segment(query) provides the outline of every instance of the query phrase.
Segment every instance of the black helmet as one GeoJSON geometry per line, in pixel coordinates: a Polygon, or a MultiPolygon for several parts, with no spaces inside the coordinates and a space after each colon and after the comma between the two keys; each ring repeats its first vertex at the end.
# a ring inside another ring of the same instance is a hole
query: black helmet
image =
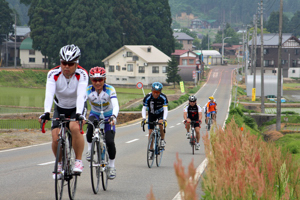
{"type": "Polygon", "coordinates": [[[191,102],[194,102],[198,99],[193,95],[192,94],[189,98],[190,103],[191,102]]]}

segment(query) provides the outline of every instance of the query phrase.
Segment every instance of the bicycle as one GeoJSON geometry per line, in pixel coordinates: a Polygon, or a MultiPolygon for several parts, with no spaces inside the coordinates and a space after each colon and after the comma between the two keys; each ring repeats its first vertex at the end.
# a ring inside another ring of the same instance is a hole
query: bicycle
{"type": "Polygon", "coordinates": [[[213,122],[212,115],[211,113],[207,113],[209,114],[207,125],[207,129],[209,132],[212,125],[213,122]]]}
{"type": "MultiPolygon", "coordinates": [[[[65,185],[64,181],[67,181],[69,198],[73,200],[75,196],[77,185],[77,178],[81,174],[76,172],[73,173],[73,170],[75,162],[75,153],[72,147],[72,136],[70,131],[67,127],[67,123],[72,121],[76,121],[76,119],[65,118],[65,114],[60,114],[59,118],[53,118],[49,120],[54,121],[59,121],[60,128],[57,149],[55,162],[54,169],[53,173],[55,174],[55,196],[57,200],[61,200],[63,195],[63,188],[65,185]],[[62,167],[61,172],[58,171],[58,167],[60,160],[61,157],[61,163],[62,167]]],[[[42,132],[45,133],[45,129],[44,128],[45,124],[45,120],[42,120],[41,127],[42,132]]]]}
{"type": "MultiPolygon", "coordinates": [[[[161,147],[160,144],[161,140],[160,129],[157,125],[163,125],[162,123],[154,122],[147,122],[142,124],[144,133],[145,131],[144,125],[147,124],[152,124],[154,125],[154,129],[150,135],[148,142],[147,149],[147,164],[150,169],[153,165],[154,161],[154,156],[156,159],[156,163],[157,167],[159,167],[161,163],[164,149],[164,147],[161,147]],[[153,144],[154,142],[154,149],[152,149],[153,144]],[[151,158],[149,155],[151,155],[152,154],[151,158]]],[[[164,128],[164,133],[165,131],[165,126],[164,128]]]]}
{"type": "Polygon", "coordinates": [[[90,171],[92,187],[94,194],[97,194],[99,190],[100,179],[100,175],[101,177],[103,190],[105,191],[107,190],[108,180],[108,168],[107,168],[109,160],[109,156],[107,150],[105,139],[104,124],[107,124],[111,122],[105,121],[105,119],[100,119],[100,121],[96,120],[95,119],[93,123],[89,120],[87,120],[86,124],[91,124],[93,127],[92,147],[91,148],[90,169],[90,171]]]}
{"type": "MultiPolygon", "coordinates": [[[[192,148],[192,152],[194,156],[194,154],[196,141],[195,132],[194,124],[197,123],[199,123],[199,121],[193,121],[189,122],[192,124],[190,124],[191,128],[191,134],[189,142],[192,148]]],[[[188,123],[187,121],[186,123],[188,123]]]]}

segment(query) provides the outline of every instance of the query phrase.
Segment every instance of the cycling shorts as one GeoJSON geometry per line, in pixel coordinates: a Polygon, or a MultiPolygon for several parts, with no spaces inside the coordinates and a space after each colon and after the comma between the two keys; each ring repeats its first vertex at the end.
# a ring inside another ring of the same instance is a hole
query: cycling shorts
{"type": "Polygon", "coordinates": [[[205,116],[210,117],[210,114],[211,113],[212,114],[216,114],[216,112],[214,111],[210,111],[212,112],[205,114],[207,115],[205,116]]]}
{"type": "MultiPolygon", "coordinates": [[[[200,127],[200,124],[198,123],[194,123],[194,128],[199,127],[200,127]]],[[[185,124],[187,124],[186,122],[185,124]]]]}
{"type": "MultiPolygon", "coordinates": [[[[59,118],[60,114],[65,114],[65,117],[68,118],[76,118],[76,107],[71,109],[65,109],[60,107],[55,104],[54,109],[53,118],[59,118]]],[[[51,127],[51,131],[52,130],[56,128],[57,128],[61,127],[59,126],[59,122],[57,121],[52,121],[51,127]]],[[[69,123],[67,123],[67,127],[69,128],[69,123]]]]}
{"type": "MultiPolygon", "coordinates": [[[[148,122],[153,122],[158,120],[163,119],[163,112],[159,114],[149,114],[148,118],[148,122]]],[[[154,125],[152,124],[148,124],[148,129],[154,129],[154,125]]]]}

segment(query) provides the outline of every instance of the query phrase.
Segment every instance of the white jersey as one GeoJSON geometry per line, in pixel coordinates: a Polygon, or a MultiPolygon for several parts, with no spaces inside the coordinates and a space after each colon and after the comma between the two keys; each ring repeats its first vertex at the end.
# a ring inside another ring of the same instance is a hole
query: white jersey
{"type": "Polygon", "coordinates": [[[98,116],[100,116],[101,106],[102,108],[104,113],[104,117],[109,117],[112,115],[118,116],[119,108],[118,100],[117,99],[117,95],[114,87],[110,85],[106,84],[104,84],[103,89],[99,95],[98,95],[96,90],[95,92],[95,88],[91,85],[87,87],[87,95],[91,108],[90,115],[92,114],[98,116]]]}
{"type": "Polygon", "coordinates": [[[47,77],[46,90],[46,94],[44,106],[44,112],[50,112],[52,107],[53,102],[53,98],[56,105],[62,108],[67,109],[71,109],[76,107],[76,113],[83,113],[84,103],[86,100],[86,88],[88,84],[88,74],[85,69],[78,65],[78,66],[74,74],[68,80],[62,73],[60,65],[54,68],[49,71],[47,77]],[[54,97],[55,94],[55,99],[54,97]]]}

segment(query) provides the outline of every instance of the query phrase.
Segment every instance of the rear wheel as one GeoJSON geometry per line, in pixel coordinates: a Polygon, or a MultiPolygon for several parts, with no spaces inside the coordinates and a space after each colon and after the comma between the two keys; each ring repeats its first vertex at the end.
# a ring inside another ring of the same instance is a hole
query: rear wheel
{"type": "Polygon", "coordinates": [[[151,168],[154,162],[154,155],[155,157],[154,151],[152,147],[154,145],[153,142],[155,141],[155,137],[154,132],[152,132],[149,139],[147,147],[147,164],[149,168],[151,168]],[[149,156],[152,154],[152,157],[149,156]]]}
{"type": "Polygon", "coordinates": [[[74,175],[73,173],[73,169],[75,166],[75,153],[73,148],[72,147],[72,138],[70,133],[68,133],[67,141],[65,146],[67,158],[67,170],[68,189],[69,197],[71,200],[74,199],[76,191],[77,185],[77,175],[74,175]]]}
{"type": "Polygon", "coordinates": [[[64,179],[65,179],[64,174],[66,168],[65,155],[64,157],[65,153],[63,152],[62,151],[62,141],[60,140],[59,139],[58,143],[56,155],[55,166],[54,165],[55,183],[55,194],[56,200],[61,200],[63,195],[64,179]],[[61,155],[62,157],[62,171],[60,172],[58,172],[59,159],[61,155]]]}
{"type": "Polygon", "coordinates": [[[102,150],[101,159],[102,166],[101,169],[102,167],[101,173],[102,187],[105,192],[107,190],[108,182],[108,169],[109,157],[107,149],[105,144],[103,145],[104,149],[102,150]]]}
{"type": "Polygon", "coordinates": [[[211,127],[212,119],[210,118],[208,119],[207,130],[209,131],[211,127]]]}
{"type": "Polygon", "coordinates": [[[157,144],[155,146],[156,162],[157,167],[159,167],[161,163],[163,154],[164,148],[161,148],[160,146],[161,138],[159,135],[157,139],[157,144]]]}
{"type": "Polygon", "coordinates": [[[101,161],[100,156],[101,156],[99,143],[95,140],[97,139],[93,139],[92,144],[91,150],[90,165],[90,169],[91,181],[92,187],[94,194],[97,194],[99,190],[100,176],[100,163],[101,161]]]}
{"type": "Polygon", "coordinates": [[[195,148],[195,144],[196,140],[195,138],[194,131],[192,131],[191,138],[190,137],[190,142],[192,149],[192,154],[194,155],[195,148]]]}

